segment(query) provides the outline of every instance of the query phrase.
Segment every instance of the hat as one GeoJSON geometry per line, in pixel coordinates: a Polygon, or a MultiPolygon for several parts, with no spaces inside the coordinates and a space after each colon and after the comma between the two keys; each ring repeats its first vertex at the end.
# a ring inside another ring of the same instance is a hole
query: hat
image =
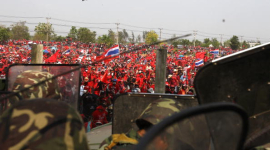
{"type": "Polygon", "coordinates": [[[89,78],[87,77],[85,77],[84,81],[87,82],[89,81],[89,78]]]}

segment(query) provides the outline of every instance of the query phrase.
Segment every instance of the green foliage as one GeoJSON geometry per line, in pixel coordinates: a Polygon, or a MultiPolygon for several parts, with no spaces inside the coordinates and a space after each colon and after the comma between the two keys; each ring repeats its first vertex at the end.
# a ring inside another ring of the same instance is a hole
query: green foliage
{"type": "Polygon", "coordinates": [[[192,43],[187,39],[181,39],[180,41],[180,45],[187,46],[188,46],[192,43]]]}
{"type": "Polygon", "coordinates": [[[231,49],[235,50],[239,49],[240,45],[240,44],[239,40],[237,36],[233,36],[230,40],[230,45],[231,49]]]}
{"type": "Polygon", "coordinates": [[[242,44],[242,49],[246,49],[250,47],[250,45],[245,41],[243,41],[242,44]]]}
{"type": "Polygon", "coordinates": [[[109,47],[111,47],[114,43],[114,41],[107,35],[101,35],[103,36],[99,36],[97,40],[98,43],[101,44],[105,44],[109,47]]]}
{"type": "Polygon", "coordinates": [[[33,38],[35,40],[41,40],[48,41],[46,40],[51,41],[49,40],[54,38],[53,37],[55,34],[51,24],[43,23],[39,23],[38,26],[35,26],[35,32],[36,32],[33,38]],[[47,36],[48,34],[48,38],[47,40],[47,36]]]}
{"type": "Polygon", "coordinates": [[[83,43],[95,42],[96,33],[94,30],[93,32],[91,31],[87,28],[82,27],[78,29],[77,35],[78,41],[85,42],[83,43]]]}
{"type": "Polygon", "coordinates": [[[71,39],[75,41],[77,40],[77,38],[78,31],[75,26],[72,26],[69,33],[68,32],[68,37],[69,37],[73,38],[71,39]]]}
{"type": "Polygon", "coordinates": [[[143,35],[142,38],[143,36],[143,40],[145,43],[147,33],[149,32],[147,31],[143,31],[143,35]]]}
{"type": "Polygon", "coordinates": [[[212,44],[214,48],[219,48],[220,43],[219,42],[216,38],[212,38],[211,43],[212,44]]]}
{"type": "Polygon", "coordinates": [[[16,23],[12,25],[11,26],[11,30],[12,36],[11,38],[15,40],[24,39],[29,40],[30,36],[29,32],[29,28],[25,25],[25,22],[19,22],[17,23],[16,23]]]}
{"type": "Polygon", "coordinates": [[[208,46],[212,43],[211,42],[209,38],[205,38],[201,46],[204,47],[210,47],[208,46]]]}
{"type": "Polygon", "coordinates": [[[230,47],[230,40],[228,40],[224,42],[224,47],[230,47]]]}
{"type": "Polygon", "coordinates": [[[141,41],[141,35],[138,35],[136,41],[138,43],[142,42],[141,41]]]}
{"type": "Polygon", "coordinates": [[[111,30],[112,29],[108,30],[108,36],[114,44],[115,42],[116,44],[116,38],[115,40],[116,34],[111,30]]]}
{"type": "Polygon", "coordinates": [[[10,29],[2,26],[0,26],[0,41],[8,41],[6,40],[10,39],[11,35],[10,29]]]}
{"type": "Polygon", "coordinates": [[[59,42],[65,41],[66,38],[62,36],[55,36],[53,39],[54,41],[59,42]]]}
{"type": "Polygon", "coordinates": [[[146,34],[145,43],[148,44],[154,43],[158,41],[158,34],[154,31],[153,30],[151,31],[146,34]]]}
{"type": "Polygon", "coordinates": [[[202,44],[202,42],[198,40],[195,41],[195,46],[201,46],[202,44]]]}

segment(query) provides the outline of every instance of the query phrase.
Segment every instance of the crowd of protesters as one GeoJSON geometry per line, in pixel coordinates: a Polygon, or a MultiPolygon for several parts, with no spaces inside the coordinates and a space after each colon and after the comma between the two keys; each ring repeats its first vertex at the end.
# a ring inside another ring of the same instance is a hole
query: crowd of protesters
{"type": "MultiPolygon", "coordinates": [[[[129,92],[148,93],[155,93],[155,82],[156,54],[155,52],[160,46],[147,46],[143,44],[119,44],[120,52],[127,52],[112,59],[108,59],[100,61],[103,53],[110,48],[105,44],[73,42],[72,39],[68,39],[64,42],[50,42],[19,40],[11,40],[1,44],[0,47],[0,74],[1,78],[4,78],[9,65],[17,63],[25,63],[27,64],[31,62],[31,44],[43,44],[43,57],[44,63],[51,64],[81,64],[85,66],[81,68],[82,81],[80,89],[80,95],[84,102],[84,112],[83,118],[92,117],[94,123],[93,127],[97,124],[103,124],[108,122],[111,118],[110,112],[107,112],[117,95],[129,92]]],[[[193,82],[197,72],[202,66],[210,62],[215,58],[224,56],[236,52],[229,48],[219,48],[217,53],[213,54],[211,52],[214,48],[194,47],[183,47],[179,48],[168,44],[161,46],[167,50],[166,84],[165,88],[165,92],[169,94],[179,94],[183,95],[187,94],[194,95],[193,82]],[[196,63],[201,59],[202,63],[196,63]]]]}

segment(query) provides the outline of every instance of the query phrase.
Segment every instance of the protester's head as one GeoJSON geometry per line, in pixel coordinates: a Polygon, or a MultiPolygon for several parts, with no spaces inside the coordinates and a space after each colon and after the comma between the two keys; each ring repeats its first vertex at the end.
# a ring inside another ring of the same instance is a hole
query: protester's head
{"type": "Polygon", "coordinates": [[[103,112],[104,111],[104,107],[100,105],[96,108],[99,112],[103,112]]]}

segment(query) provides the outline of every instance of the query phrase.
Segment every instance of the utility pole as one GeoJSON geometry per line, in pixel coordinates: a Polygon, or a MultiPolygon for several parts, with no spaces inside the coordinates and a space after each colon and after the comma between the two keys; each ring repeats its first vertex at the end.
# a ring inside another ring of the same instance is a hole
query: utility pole
{"type": "Polygon", "coordinates": [[[117,39],[116,37],[117,41],[117,45],[119,41],[118,40],[119,36],[118,35],[118,26],[121,24],[119,23],[115,23],[117,26],[117,39]]]}
{"type": "Polygon", "coordinates": [[[163,30],[163,28],[158,28],[160,31],[160,42],[161,40],[161,30],[163,30]]]}
{"type": "Polygon", "coordinates": [[[194,39],[193,43],[195,48],[196,34],[197,36],[197,30],[193,30],[194,39]]]}
{"type": "Polygon", "coordinates": [[[243,48],[243,44],[242,40],[243,36],[240,36],[241,48],[242,49],[243,48]]]}
{"type": "Polygon", "coordinates": [[[47,40],[47,45],[48,47],[49,37],[48,38],[49,31],[49,19],[52,19],[48,17],[46,17],[47,21],[47,37],[46,42],[47,40]]]}
{"type": "Polygon", "coordinates": [[[43,62],[43,45],[41,44],[32,44],[31,57],[31,64],[42,64],[43,62]]]}
{"type": "Polygon", "coordinates": [[[223,43],[222,45],[223,41],[222,42],[223,38],[223,34],[218,34],[221,36],[220,39],[220,45],[223,46],[223,43]]]}

